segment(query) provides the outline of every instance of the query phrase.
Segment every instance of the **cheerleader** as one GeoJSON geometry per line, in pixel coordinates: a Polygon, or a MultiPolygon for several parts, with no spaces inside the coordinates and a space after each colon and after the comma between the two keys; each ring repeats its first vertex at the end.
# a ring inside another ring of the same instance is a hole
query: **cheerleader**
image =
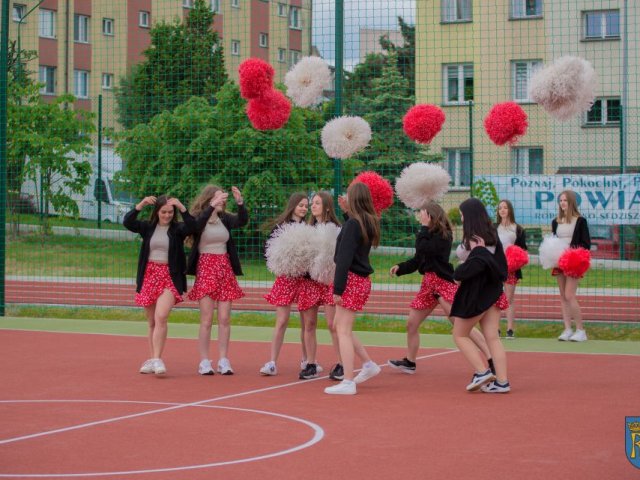
{"type": "MultiPolygon", "coordinates": [[[[523,227],[516,223],[513,205],[510,201],[505,199],[500,201],[498,206],[496,224],[498,235],[505,251],[510,245],[515,245],[527,251],[526,237],[526,233],[523,227]]],[[[514,298],[517,283],[523,278],[521,270],[519,269],[514,272],[508,272],[507,279],[504,284],[506,296],[509,306],[506,311],[507,317],[507,326],[506,339],[515,339],[514,328],[514,298]]]]}
{"type": "Polygon", "coordinates": [[[467,360],[475,370],[472,380],[466,387],[468,391],[482,390],[489,393],[506,393],[510,391],[510,385],[507,378],[507,364],[505,351],[498,335],[500,312],[509,306],[503,291],[503,283],[507,277],[507,267],[505,255],[496,230],[483,205],[478,199],[471,198],[464,201],[460,206],[461,217],[463,222],[463,243],[469,253],[467,259],[454,270],[454,280],[459,284],[451,309],[451,315],[454,321],[453,332],[454,341],[467,360]],[[495,365],[496,373],[485,367],[482,357],[470,337],[470,333],[476,324],[480,324],[495,365]]]}
{"type": "MultiPolygon", "coordinates": [[[[400,360],[389,360],[388,365],[405,373],[414,374],[416,370],[416,359],[420,344],[419,326],[439,304],[448,317],[457,287],[453,279],[453,267],[449,260],[452,244],[453,232],[448,217],[440,205],[433,201],[427,201],[419,211],[418,217],[422,227],[416,236],[415,257],[392,267],[389,272],[391,276],[399,276],[409,274],[418,270],[423,276],[420,290],[411,304],[407,325],[407,356],[400,360]]],[[[489,366],[493,371],[493,363],[484,337],[481,332],[474,328],[469,334],[473,341],[488,358],[489,366]]]]}
{"type": "Polygon", "coordinates": [[[380,239],[380,222],[373,205],[373,201],[369,188],[363,182],[351,183],[347,191],[348,213],[349,219],[345,222],[337,239],[334,259],[336,266],[333,287],[334,301],[336,305],[335,323],[337,331],[344,375],[343,381],[334,386],[325,388],[324,392],[328,394],[351,395],[356,394],[356,384],[363,383],[379,373],[381,369],[369,356],[357,337],[353,334],[353,324],[356,312],[361,311],[368,300],[371,288],[371,281],[369,277],[373,272],[369,260],[370,248],[378,246],[380,239]],[[364,362],[359,374],[354,379],[354,358],[355,354],[364,362]]]}
{"type": "MultiPolygon", "coordinates": [[[[591,241],[587,221],[579,212],[575,192],[567,190],[561,193],[559,197],[559,204],[558,215],[552,222],[552,233],[567,244],[571,249],[580,247],[590,251],[591,241]]],[[[568,341],[582,342],[587,340],[587,335],[583,325],[581,310],[576,294],[580,278],[566,275],[560,268],[554,268],[551,273],[556,277],[560,293],[564,330],[557,340],[568,341]],[[571,319],[575,320],[576,328],[574,333],[571,327],[571,319]]]]}
{"type": "Polygon", "coordinates": [[[236,246],[230,230],[245,226],[248,222],[248,215],[240,190],[234,185],[231,189],[237,208],[237,215],[226,212],[226,203],[229,195],[216,185],[207,185],[193,203],[191,209],[192,215],[197,218],[197,225],[189,258],[187,273],[196,275],[194,286],[188,295],[188,299],[199,302],[200,322],[198,341],[200,360],[197,372],[202,375],[214,375],[214,370],[209,354],[213,316],[217,306],[219,359],[217,363],[217,371],[223,375],[232,375],[234,372],[228,358],[228,352],[230,337],[230,320],[233,301],[242,298],[244,294],[237,281],[236,275],[243,275],[236,246]]]}
{"type": "Polygon", "coordinates": [[[168,317],[174,305],[183,301],[182,295],[186,290],[186,260],[184,250],[184,239],[195,230],[195,221],[184,206],[178,199],[163,195],[158,197],[148,195],[124,216],[123,225],[129,230],[140,235],[142,239],[138,263],[135,301],[137,305],[144,307],[148,323],[148,341],[151,357],[143,363],[139,371],[144,374],[153,373],[157,375],[165,374],[167,370],[161,357],[166,343],[168,327],[168,317]],[[139,212],[146,206],[154,205],[149,221],[142,221],[137,219],[139,212]],[[183,223],[177,223],[176,210],[181,212],[183,223]]]}
{"type": "MultiPolygon", "coordinates": [[[[290,316],[292,304],[297,302],[299,310],[310,308],[303,304],[301,309],[299,297],[304,278],[296,277],[278,276],[275,281],[270,291],[264,298],[272,305],[276,306],[276,321],[271,344],[271,359],[260,368],[260,374],[267,376],[277,375],[277,362],[290,316]]],[[[306,194],[299,192],[291,195],[284,212],[276,219],[272,234],[276,231],[278,227],[287,223],[299,223],[304,222],[309,208],[309,202],[306,194]]],[[[301,313],[301,337],[302,353],[301,370],[304,370],[308,362],[304,339],[304,317],[301,313]]],[[[316,371],[321,371],[320,367],[316,364],[316,371]]]]}

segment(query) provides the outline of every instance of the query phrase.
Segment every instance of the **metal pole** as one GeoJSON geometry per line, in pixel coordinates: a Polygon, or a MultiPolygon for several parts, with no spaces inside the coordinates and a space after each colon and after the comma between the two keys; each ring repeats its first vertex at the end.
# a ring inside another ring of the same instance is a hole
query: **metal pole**
{"type": "Polygon", "coordinates": [[[627,139],[626,122],[628,95],[628,37],[628,4],[627,0],[624,0],[623,5],[623,53],[622,76],[622,93],[620,119],[620,169],[622,174],[626,173],[627,155],[627,139]]]}
{"type": "MultiPolygon", "coordinates": [[[[344,0],[336,0],[335,5],[336,9],[335,20],[335,71],[334,75],[335,79],[334,87],[335,95],[335,103],[334,114],[337,118],[342,115],[342,91],[343,71],[344,15],[344,0]]],[[[342,165],[340,159],[333,158],[334,168],[334,203],[338,212],[341,211],[337,202],[338,197],[342,192],[342,165]]]]}
{"type": "Polygon", "coordinates": [[[6,243],[5,235],[6,233],[6,217],[7,195],[6,189],[7,185],[7,125],[8,63],[9,21],[9,0],[2,0],[0,44],[0,316],[5,316],[5,291],[6,243]]]}
{"type": "Polygon", "coordinates": [[[103,195],[107,193],[103,187],[102,176],[102,122],[103,104],[102,106],[103,98],[101,93],[98,98],[98,132],[97,163],[97,170],[98,168],[97,177],[98,181],[96,186],[99,188],[98,199],[98,214],[97,225],[98,229],[101,229],[102,201],[103,195]]]}
{"type": "Polygon", "coordinates": [[[474,169],[474,157],[473,134],[473,101],[469,100],[468,103],[468,114],[469,136],[469,149],[470,187],[470,195],[473,196],[474,169]]]}

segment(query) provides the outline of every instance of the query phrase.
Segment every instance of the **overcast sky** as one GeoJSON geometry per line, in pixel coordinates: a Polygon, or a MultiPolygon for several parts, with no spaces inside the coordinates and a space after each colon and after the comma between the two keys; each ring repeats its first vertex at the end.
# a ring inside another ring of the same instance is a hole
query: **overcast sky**
{"type": "MultiPolygon", "coordinates": [[[[397,17],[401,15],[407,23],[413,24],[415,20],[415,0],[344,0],[344,66],[349,69],[359,61],[359,49],[358,32],[362,28],[398,29],[397,17]]],[[[335,0],[313,0],[313,43],[320,51],[323,57],[328,63],[333,64],[335,57],[335,0]]]]}

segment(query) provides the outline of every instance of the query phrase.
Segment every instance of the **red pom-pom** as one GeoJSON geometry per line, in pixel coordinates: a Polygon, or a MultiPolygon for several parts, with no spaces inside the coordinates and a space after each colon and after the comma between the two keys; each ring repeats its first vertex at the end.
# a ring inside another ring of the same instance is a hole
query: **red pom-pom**
{"type": "Polygon", "coordinates": [[[258,130],[274,130],[283,127],[288,121],[291,111],[291,103],[280,90],[271,90],[261,97],[250,100],[245,111],[253,127],[258,130]]]}
{"type": "Polygon", "coordinates": [[[510,245],[510,246],[506,248],[505,253],[508,269],[510,273],[514,272],[520,269],[529,263],[529,255],[525,250],[518,246],[514,245],[510,245]]]}
{"type": "Polygon", "coordinates": [[[558,266],[562,271],[565,276],[577,278],[582,278],[590,267],[591,256],[589,251],[583,248],[569,248],[561,255],[558,261],[558,266]]]}
{"type": "Polygon", "coordinates": [[[413,140],[422,144],[429,144],[440,131],[445,121],[445,115],[441,108],[434,105],[426,104],[420,104],[409,109],[403,118],[403,129],[406,135],[413,140]]]}
{"type": "Polygon", "coordinates": [[[365,171],[356,176],[352,182],[353,183],[361,182],[368,186],[372,196],[374,208],[379,215],[393,204],[393,199],[394,193],[390,182],[375,172],[371,171],[365,171]]]}
{"type": "Polygon", "coordinates": [[[265,61],[257,58],[249,58],[241,63],[239,67],[239,78],[240,92],[242,97],[247,100],[261,97],[269,92],[272,88],[275,71],[273,67],[265,61]]]}
{"type": "Polygon", "coordinates": [[[485,119],[484,122],[485,131],[489,137],[496,145],[501,146],[507,143],[514,144],[519,138],[525,134],[528,126],[527,116],[523,109],[516,102],[506,102],[494,105],[485,119]]]}

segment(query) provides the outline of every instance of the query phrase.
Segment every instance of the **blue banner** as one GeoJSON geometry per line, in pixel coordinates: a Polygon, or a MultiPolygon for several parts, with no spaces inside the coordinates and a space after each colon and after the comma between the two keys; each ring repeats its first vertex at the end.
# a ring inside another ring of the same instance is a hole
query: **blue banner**
{"type": "Polygon", "coordinates": [[[625,449],[627,458],[633,466],[640,469],[640,417],[625,417],[625,449]]]}

